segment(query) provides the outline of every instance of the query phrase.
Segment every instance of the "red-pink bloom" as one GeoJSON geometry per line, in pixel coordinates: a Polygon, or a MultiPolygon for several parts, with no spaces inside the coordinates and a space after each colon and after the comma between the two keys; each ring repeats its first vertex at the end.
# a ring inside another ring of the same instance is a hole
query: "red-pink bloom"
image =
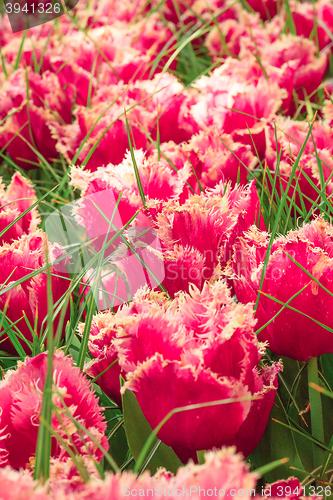
{"type": "MultiPolygon", "coordinates": [[[[64,499],[71,498],[73,491],[83,490],[85,485],[84,481],[81,476],[77,466],[78,461],[75,456],[74,461],[70,456],[62,457],[54,457],[50,456],[50,462],[49,481],[48,481],[50,492],[57,491],[58,495],[60,491],[64,499]]],[[[92,479],[100,478],[100,474],[97,468],[98,462],[95,456],[90,457],[87,453],[83,455],[81,451],[80,456],[80,460],[82,468],[84,467],[91,481],[92,479]]],[[[94,436],[99,440],[100,440],[100,436],[94,436]]],[[[108,445],[104,448],[107,450],[108,445]]],[[[102,443],[103,446],[104,437],[102,443]]]]}
{"type": "MultiPolygon", "coordinates": [[[[96,0],[92,3],[92,7],[89,11],[89,19],[87,25],[90,27],[106,26],[108,24],[114,24],[119,21],[129,24],[141,14],[145,15],[146,0],[100,0],[96,0]]],[[[83,3],[83,9],[86,16],[87,14],[86,5],[83,3]]]]}
{"type": "Polygon", "coordinates": [[[281,28],[280,24],[276,18],[270,23],[266,23],[264,26],[260,23],[259,14],[253,14],[243,11],[238,19],[229,19],[214,26],[209,33],[205,41],[205,44],[214,61],[221,56],[239,56],[245,47],[255,53],[260,49],[275,41],[280,36],[281,28]],[[222,42],[221,33],[223,34],[224,39],[222,42]]]}
{"type": "MultiPolygon", "coordinates": [[[[47,353],[44,352],[33,358],[26,358],[25,363],[19,362],[17,370],[8,372],[0,383],[0,412],[1,446],[0,452],[1,466],[10,465],[14,468],[32,468],[37,440],[43,393],[47,370],[47,353]]],[[[65,404],[70,415],[86,428],[107,451],[108,443],[104,433],[106,429],[106,424],[101,413],[101,409],[89,383],[78,368],[73,367],[73,361],[59,351],[54,354],[53,361],[53,374],[54,392],[51,400],[57,408],[57,413],[53,409],[51,424],[53,429],[66,443],[69,448],[74,452],[74,445],[80,454],[91,456],[98,461],[104,456],[101,451],[83,431],[84,441],[65,409],[65,404]]],[[[51,457],[66,459],[68,453],[57,438],[52,437],[51,457]]]]}
{"type": "MultiPolygon", "coordinates": [[[[244,186],[247,182],[248,173],[253,170],[257,162],[257,158],[253,154],[249,145],[238,143],[233,141],[231,136],[227,134],[215,135],[213,129],[210,131],[202,131],[192,137],[188,142],[177,145],[171,141],[160,145],[160,151],[162,152],[160,160],[164,163],[168,163],[168,159],[176,168],[180,169],[189,163],[196,173],[192,172],[188,181],[194,191],[198,194],[200,191],[199,182],[202,189],[212,188],[221,181],[226,182],[230,182],[234,187],[237,183],[244,186]]],[[[158,153],[156,149],[151,153],[154,159],[158,159],[158,153]]]]}
{"type": "MultiPolygon", "coordinates": [[[[15,65],[20,48],[21,48],[21,56],[17,67],[25,70],[25,66],[34,68],[36,63],[41,64],[41,68],[42,72],[49,68],[46,67],[48,58],[47,52],[45,55],[45,42],[51,28],[51,24],[45,23],[44,25],[30,28],[22,46],[22,33],[13,33],[9,23],[8,16],[4,16],[0,22],[2,53],[4,59],[4,63],[8,73],[11,74],[15,65]],[[42,57],[42,53],[46,56],[45,61],[42,57]]],[[[62,16],[59,20],[59,38],[64,34],[64,27],[66,24],[62,21],[68,16],[62,16]]],[[[52,36],[49,40],[49,46],[54,47],[52,36]]],[[[67,29],[71,25],[67,22],[67,29]]]]}
{"type": "Polygon", "coordinates": [[[220,23],[222,20],[236,17],[238,11],[237,7],[227,0],[188,0],[182,1],[166,0],[160,7],[158,0],[152,0],[152,6],[156,8],[158,5],[165,19],[166,19],[176,24],[181,23],[191,25],[198,21],[198,19],[213,23],[213,18],[219,13],[221,14],[216,18],[220,23]]]}
{"type": "MultiPolygon", "coordinates": [[[[125,119],[123,115],[123,108],[117,103],[110,107],[106,102],[101,102],[90,108],[82,106],[77,107],[74,113],[78,121],[70,125],[63,125],[55,124],[52,128],[53,136],[57,141],[57,150],[64,155],[67,160],[70,164],[78,148],[92,127],[92,132],[81,150],[78,161],[82,163],[85,159],[94,145],[99,144],[86,164],[87,168],[94,172],[98,167],[105,166],[110,163],[115,164],[119,164],[124,158],[126,152],[129,148],[128,138],[125,119]]],[[[132,131],[132,139],[138,149],[146,147],[147,140],[145,135],[135,123],[133,116],[135,115],[137,119],[141,118],[140,113],[135,109],[127,115],[129,120],[134,122],[131,127],[132,131]]]]}
{"type": "Polygon", "coordinates": [[[75,112],[78,121],[70,125],[54,125],[53,130],[53,135],[57,140],[57,148],[70,163],[78,147],[93,126],[93,130],[81,151],[79,157],[80,163],[84,160],[92,147],[99,141],[98,146],[87,163],[87,167],[93,171],[99,167],[110,163],[115,164],[121,163],[129,146],[124,109],[130,110],[127,114],[131,132],[131,138],[134,148],[146,150],[150,148],[148,137],[156,141],[157,137],[157,123],[161,142],[173,140],[178,143],[189,139],[198,128],[195,124],[192,117],[188,117],[187,103],[183,85],[172,75],[166,73],[155,76],[154,80],[146,80],[135,83],[126,88],[123,83],[101,87],[94,97],[90,108],[78,107],[75,112]]]}
{"type": "Polygon", "coordinates": [[[311,33],[314,28],[314,23],[316,19],[316,35],[318,38],[319,49],[321,50],[332,42],[327,30],[331,31],[333,27],[333,10],[332,3],[328,0],[320,0],[314,5],[310,2],[291,2],[290,7],[292,14],[293,21],[295,26],[297,35],[301,35],[305,38],[310,38],[311,33]],[[326,30],[317,22],[317,21],[325,22],[326,30]]]}
{"type": "MultiPolygon", "coordinates": [[[[46,61],[44,64],[52,71],[57,74],[61,87],[66,88],[66,92],[69,98],[71,105],[75,104],[79,105],[86,106],[88,98],[89,92],[94,95],[96,84],[96,79],[86,69],[82,67],[74,60],[69,62],[65,59],[52,53],[54,51],[50,49],[50,55],[46,53],[46,61]]],[[[63,123],[58,124],[56,121],[55,125],[63,125],[63,123]]]]}
{"type": "MultiPolygon", "coordinates": [[[[48,48],[46,52],[46,66],[57,74],[60,82],[75,103],[82,106],[87,106],[97,91],[97,86],[100,90],[104,87],[121,83],[129,83],[147,78],[151,79],[153,75],[161,71],[172,53],[172,47],[175,43],[172,39],[172,33],[168,26],[161,22],[160,17],[157,13],[148,17],[139,19],[134,23],[129,24],[122,22],[110,23],[110,19],[105,25],[89,29],[89,39],[84,32],[75,31],[63,36],[61,42],[48,48]],[[167,55],[163,57],[155,64],[156,59],[160,52],[167,49],[167,55]]],[[[176,63],[171,63],[171,69],[176,69],[176,63]]],[[[106,95],[104,101],[107,102],[106,95]]]]}
{"type": "MultiPolygon", "coordinates": [[[[258,474],[249,471],[249,466],[240,454],[235,454],[234,448],[230,447],[204,453],[204,463],[199,465],[191,461],[185,466],[180,467],[175,475],[161,467],[152,477],[148,470],[138,477],[131,470],[116,474],[107,472],[104,480],[95,477],[85,484],[76,475],[67,485],[61,476],[57,482],[51,476],[50,493],[46,495],[46,486],[37,485],[26,471],[16,471],[8,467],[0,470],[3,498],[7,500],[57,500],[61,499],[82,500],[98,500],[102,497],[106,500],[120,500],[126,497],[133,500],[139,496],[152,496],[153,492],[162,493],[164,498],[170,499],[184,492],[184,496],[190,496],[195,500],[200,500],[204,496],[213,496],[219,500],[223,500],[228,492],[232,492],[232,496],[237,500],[253,498],[255,491],[258,474]]],[[[265,500],[270,498],[286,500],[298,498],[295,494],[288,495],[289,487],[294,491],[303,492],[303,488],[297,479],[291,477],[286,480],[280,481],[267,486],[263,492],[265,500]],[[277,490],[278,486],[285,488],[277,490]]],[[[316,500],[322,497],[317,496],[305,497],[301,498],[312,498],[316,500]]]]}
{"type": "MultiPolygon", "coordinates": [[[[111,191],[117,201],[121,191],[124,191],[118,206],[124,225],[142,205],[142,201],[139,190],[132,159],[128,150],[122,162],[117,165],[110,164],[105,167],[100,167],[94,172],[83,170],[79,167],[73,167],[71,171],[72,183],[75,187],[81,189],[83,209],[78,211],[77,215],[81,217],[80,223],[88,229],[89,225],[87,219],[92,220],[95,227],[98,219],[105,223],[101,215],[92,206],[88,213],[84,199],[90,195],[107,190],[111,191]]],[[[134,154],[146,200],[163,200],[178,199],[184,192],[185,199],[188,195],[185,184],[190,175],[190,166],[188,161],[178,172],[173,170],[167,162],[160,163],[151,157],[146,158],[145,153],[141,150],[136,150],[134,154]]]]}
{"type": "MultiPolygon", "coordinates": [[[[126,497],[132,500],[139,496],[151,497],[155,493],[157,497],[161,492],[164,498],[172,499],[184,492],[185,497],[190,495],[195,500],[202,499],[203,493],[215,492],[213,497],[222,500],[228,491],[236,492],[235,499],[248,498],[254,495],[257,474],[249,472],[249,466],[242,459],[241,454],[235,454],[234,448],[224,448],[220,450],[215,450],[204,454],[204,463],[199,466],[190,461],[185,467],[180,467],[175,475],[162,468],[157,471],[155,475],[151,476],[150,472],[146,471],[138,477],[131,471],[125,471],[120,474],[106,473],[105,481],[94,479],[85,484],[78,484],[64,489],[62,482],[51,484],[51,500],[56,500],[60,498],[70,498],[74,500],[96,500],[102,498],[106,500],[120,500],[126,497]]],[[[7,500],[12,500],[10,496],[7,500]]]]}
{"type": "Polygon", "coordinates": [[[280,2],[276,0],[249,0],[249,4],[252,9],[260,14],[261,19],[265,21],[272,18],[277,15],[278,11],[281,10],[282,4],[278,3],[280,2]]]}
{"type": "MultiPolygon", "coordinates": [[[[247,83],[257,85],[259,80],[267,75],[268,79],[287,91],[287,96],[283,100],[282,109],[292,115],[295,113],[297,101],[294,102],[294,90],[299,100],[303,100],[314,93],[321,83],[327,67],[328,54],[327,50],[316,57],[317,49],[314,41],[306,39],[301,36],[285,35],[279,35],[280,26],[270,22],[270,29],[264,29],[255,25],[251,27],[248,21],[243,27],[237,23],[233,29],[233,21],[228,21],[231,32],[230,39],[227,31],[225,32],[229,52],[238,54],[240,60],[230,58],[226,59],[222,69],[224,77],[228,75],[241,82],[245,80],[247,83]],[[257,58],[260,57],[260,65],[257,58]]],[[[208,48],[214,57],[219,56],[224,52],[224,46],[219,35],[219,30],[216,28],[207,39],[208,48]]],[[[315,100],[315,94],[310,99],[315,100]]],[[[223,25],[225,30],[229,28],[223,25]]]]}
{"type": "Polygon", "coordinates": [[[250,145],[254,155],[258,154],[261,159],[265,156],[265,125],[272,120],[282,104],[282,100],[287,96],[286,91],[280,88],[277,83],[269,81],[260,77],[256,83],[249,83],[239,75],[235,77],[224,74],[224,65],[215,70],[210,77],[204,76],[195,82],[195,87],[198,91],[197,102],[190,107],[190,113],[201,128],[205,129],[215,127],[218,133],[230,133],[235,141],[250,145]]]}
{"type": "Polygon", "coordinates": [[[231,443],[246,454],[251,453],[258,443],[266,425],[277,387],[276,375],[281,368],[280,363],[257,372],[257,365],[264,348],[259,345],[253,330],[255,324],[252,307],[233,303],[229,291],[224,282],[219,281],[210,286],[206,283],[201,292],[192,285],[189,294],[182,293],[171,303],[164,316],[169,325],[168,341],[163,323],[163,312],[160,320],[141,314],[133,317],[133,328],[127,325],[120,329],[114,344],[117,350],[120,364],[127,373],[127,381],[122,391],[129,389],[134,390],[143,413],[153,429],[174,409],[188,405],[212,402],[230,398],[246,398],[256,394],[265,400],[252,401],[248,400],[199,408],[177,413],[166,422],[158,434],[161,440],[173,448],[183,461],[195,456],[195,451],[231,443]],[[149,323],[151,331],[148,343],[144,334],[149,323]],[[238,439],[238,433],[247,435],[246,446],[243,439],[238,439]]]}
{"type": "MultiPolygon", "coordinates": [[[[0,231],[2,231],[22,213],[37,201],[35,190],[32,188],[32,184],[27,178],[22,176],[18,171],[13,176],[9,185],[6,189],[4,184],[0,181],[0,231]]],[[[40,220],[36,206],[9,229],[4,234],[0,239],[0,244],[11,242],[25,234],[35,233],[40,220]]]]}
{"type": "Polygon", "coordinates": [[[17,471],[8,466],[0,470],[1,494],[1,499],[6,500],[48,500],[49,498],[46,487],[42,487],[35,482],[27,471],[17,471]]]}
{"type": "MultiPolygon", "coordinates": [[[[0,147],[5,148],[13,160],[21,167],[28,170],[37,166],[33,164],[39,162],[39,158],[31,148],[29,144],[48,160],[53,161],[58,155],[55,147],[56,143],[51,136],[49,126],[51,122],[66,123],[71,122],[71,106],[68,97],[61,87],[56,75],[47,71],[41,76],[28,69],[29,99],[27,97],[27,87],[25,70],[17,70],[9,79],[2,88],[2,96],[0,104],[5,103],[6,118],[0,127],[0,147]],[[10,108],[7,102],[9,98],[11,102],[10,108]],[[18,137],[19,133],[23,138],[18,137]]],[[[0,109],[0,115],[4,114],[0,109]]]]}
{"type": "MultiPolygon", "coordinates": [[[[333,351],[332,333],[314,321],[316,321],[332,329],[333,325],[330,309],[331,297],[324,288],[333,293],[332,279],[333,273],[333,227],[321,218],[317,218],[312,222],[275,240],[267,265],[256,316],[258,320],[257,329],[262,328],[277,315],[258,335],[259,339],[268,343],[269,348],[277,354],[302,361],[333,351]],[[289,258],[287,253],[320,283],[316,282],[289,258]],[[281,311],[281,305],[291,301],[290,305],[299,312],[286,308],[281,311]]],[[[244,303],[256,301],[263,270],[263,266],[269,242],[269,235],[254,228],[236,241],[230,272],[238,300],[244,303]]]]}
{"type": "Polygon", "coordinates": [[[148,112],[146,121],[142,123],[146,132],[148,131],[154,140],[157,141],[157,132],[159,131],[160,143],[171,141],[171,140],[178,144],[191,138],[192,134],[199,131],[199,127],[193,119],[189,112],[189,107],[193,101],[193,91],[185,89],[184,85],[174,76],[169,73],[158,74],[151,80],[145,80],[141,82],[137,82],[132,86],[129,87],[128,96],[134,104],[143,101],[140,106],[142,117],[144,109],[148,112]]]}
{"type": "Polygon", "coordinates": [[[232,255],[232,246],[235,238],[252,225],[260,220],[261,227],[264,228],[263,221],[259,213],[259,201],[254,181],[245,187],[236,187],[232,189],[230,185],[221,182],[213,189],[207,190],[199,196],[192,196],[181,205],[176,202],[167,204],[156,216],[156,226],[158,236],[162,245],[166,276],[163,285],[172,296],[179,290],[188,291],[189,283],[194,283],[201,289],[205,281],[219,275],[220,269],[224,267],[232,255]]]}
{"type": "MultiPolygon", "coordinates": [[[[152,322],[149,325],[149,318],[162,318],[168,302],[165,296],[151,292],[149,294],[141,292],[137,294],[129,305],[125,305],[120,309],[116,315],[110,312],[101,313],[94,316],[92,323],[89,340],[89,349],[95,358],[85,366],[85,372],[94,378],[107,368],[110,367],[98,380],[97,382],[105,393],[118,404],[121,405],[120,385],[119,376],[125,377],[125,373],[121,368],[117,360],[118,356],[117,350],[114,344],[117,332],[122,331],[126,326],[140,333],[145,332],[147,327],[147,334],[153,340],[153,336],[155,329],[152,322]],[[142,326],[138,322],[136,318],[143,316],[146,318],[142,326]],[[114,363],[112,367],[109,366],[114,363]]],[[[164,335],[168,332],[168,326],[165,325],[166,320],[163,320],[161,324],[164,328],[164,335]]],[[[80,324],[78,331],[82,336],[84,329],[84,324],[80,324]]]]}
{"type": "MultiPolygon", "coordinates": [[[[201,290],[205,281],[218,276],[232,255],[232,246],[236,237],[242,234],[254,223],[259,223],[262,229],[264,224],[259,212],[260,205],[254,182],[243,187],[232,188],[230,184],[220,183],[216,187],[182,201],[178,191],[178,199],[166,201],[155,199],[147,200],[147,210],[138,216],[126,233],[126,237],[144,262],[148,272],[143,267],[142,262],[117,238],[108,254],[113,251],[110,262],[114,267],[107,277],[102,274],[103,284],[110,301],[115,294],[113,305],[118,305],[132,297],[140,287],[146,284],[154,290],[161,284],[172,297],[179,291],[188,291],[191,282],[201,290]],[[137,237],[143,230],[147,234],[137,237]]],[[[78,169],[74,169],[74,184],[82,187],[84,195],[75,211],[77,222],[86,228],[90,237],[94,239],[95,249],[101,249],[108,231],[108,223],[94,206],[96,203],[107,218],[111,218],[121,186],[113,183],[112,176],[108,177],[107,171],[112,173],[113,166],[93,173],[85,173],[78,169]],[[97,178],[89,183],[89,179],[97,178]],[[114,202],[110,201],[114,196],[114,202]]],[[[132,167],[127,171],[122,169],[123,177],[117,180],[126,183],[132,179],[133,187],[124,191],[114,218],[115,227],[121,228],[142,204],[136,185],[132,167]]],[[[110,302],[105,303],[106,296],[102,294],[98,297],[100,310],[110,307],[110,302]]],[[[154,179],[151,169],[148,177],[143,169],[144,190],[147,194],[145,178],[149,179],[153,186],[154,179]]],[[[164,191],[166,195],[172,186],[173,175],[166,175],[170,180],[164,191]]],[[[165,167],[158,167],[158,172],[163,172],[165,167]]],[[[185,168],[177,172],[183,176],[185,168]]],[[[160,189],[161,182],[155,186],[160,189]]],[[[87,274],[85,281],[90,280],[87,274]]]]}
{"type": "MultiPolygon", "coordinates": [[[[295,70],[293,76],[291,88],[286,87],[284,81],[281,81],[281,86],[287,88],[291,95],[293,88],[296,92],[299,100],[304,100],[314,93],[321,83],[327,68],[328,58],[328,51],[323,52],[317,58],[317,48],[314,41],[301,37],[303,36],[282,35],[274,43],[261,47],[261,53],[262,63],[265,67],[267,63],[278,68],[283,68],[286,64],[294,65],[295,70]]],[[[288,112],[293,115],[297,108],[297,102],[293,102],[288,112]]],[[[312,102],[316,96],[314,95],[311,98],[312,102]]]]}
{"type": "MultiPolygon", "coordinates": [[[[0,247],[0,281],[3,293],[0,297],[1,310],[6,312],[7,318],[12,322],[19,320],[15,325],[28,341],[32,341],[32,333],[23,315],[25,315],[33,331],[36,321],[37,327],[36,334],[40,335],[43,330],[43,322],[47,315],[47,275],[45,271],[41,272],[17,285],[7,292],[4,290],[15,282],[46,265],[45,251],[46,245],[46,236],[40,229],[31,234],[24,235],[19,239],[10,244],[5,244],[0,247]]],[[[69,282],[62,273],[57,273],[56,265],[49,271],[54,274],[51,279],[52,285],[53,304],[57,303],[67,291],[69,282]]],[[[15,349],[6,333],[1,340],[1,348],[15,354],[15,349]]],[[[49,246],[49,260],[59,257],[59,249],[49,246]]],[[[58,329],[59,313],[54,321],[54,330],[58,329]]],[[[24,341],[20,340],[24,349],[29,353],[29,348],[24,341]]],[[[65,323],[68,317],[66,312],[65,323]]]]}
{"type": "MultiPolygon", "coordinates": [[[[303,153],[290,188],[290,196],[292,196],[296,187],[296,179],[301,192],[303,196],[303,203],[307,210],[317,211],[311,206],[318,200],[318,192],[310,183],[306,176],[308,176],[317,189],[321,190],[320,169],[322,169],[323,176],[326,183],[326,194],[331,195],[333,188],[332,180],[329,180],[332,170],[333,164],[332,160],[333,146],[333,138],[332,129],[326,121],[316,121],[313,125],[311,134],[308,139],[303,153]],[[321,164],[319,167],[316,156],[316,151],[321,164]]],[[[278,116],[275,121],[276,131],[275,137],[275,128],[271,124],[266,130],[267,145],[266,154],[266,159],[268,166],[271,170],[273,177],[277,164],[276,137],[278,150],[281,153],[279,165],[279,182],[275,183],[278,191],[280,190],[280,180],[284,190],[290,178],[294,163],[305,141],[309,131],[309,124],[304,121],[295,121],[289,118],[285,118],[278,116]]],[[[295,194],[295,201],[298,206],[303,207],[297,191],[295,194]]]]}
{"type": "Polygon", "coordinates": [[[263,493],[266,499],[267,497],[276,499],[282,496],[289,498],[292,500],[296,500],[304,496],[305,487],[301,484],[298,478],[294,477],[289,477],[288,479],[282,480],[277,481],[269,485],[266,485],[263,493]]]}

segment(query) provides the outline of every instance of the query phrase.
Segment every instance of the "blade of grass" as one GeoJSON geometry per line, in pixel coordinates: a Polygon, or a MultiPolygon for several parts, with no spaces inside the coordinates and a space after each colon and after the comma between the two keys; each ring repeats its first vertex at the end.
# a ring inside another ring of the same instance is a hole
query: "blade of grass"
{"type": "MultiPolygon", "coordinates": [[[[53,335],[53,323],[52,318],[53,302],[51,277],[48,271],[47,280],[47,293],[48,315],[48,331],[47,346],[48,350],[47,363],[47,370],[43,394],[41,413],[41,418],[38,431],[38,436],[37,440],[35,462],[34,479],[40,480],[44,484],[49,477],[51,450],[51,435],[52,399],[53,365],[54,342],[53,335]]],[[[49,259],[47,246],[46,249],[46,259],[47,265],[49,259]]]]}

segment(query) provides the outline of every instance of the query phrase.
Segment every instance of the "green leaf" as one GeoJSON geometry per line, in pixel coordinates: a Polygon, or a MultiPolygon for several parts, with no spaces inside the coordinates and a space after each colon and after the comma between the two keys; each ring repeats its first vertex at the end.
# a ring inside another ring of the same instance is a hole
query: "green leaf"
{"type": "Polygon", "coordinates": [[[333,388],[333,354],[331,353],[327,353],[321,356],[320,357],[320,363],[322,370],[324,376],[328,383],[331,388],[333,388]]]}
{"type": "MultiPolygon", "coordinates": [[[[125,428],[128,444],[135,460],[137,460],[144,445],[152,432],[152,428],[151,427],[145,418],[133,392],[127,389],[122,396],[122,402],[125,428]]],[[[149,462],[146,467],[153,475],[159,467],[164,467],[171,472],[176,473],[177,469],[183,465],[173,450],[168,446],[161,442],[149,462]]],[[[159,441],[156,437],[148,453],[152,451],[159,441]]],[[[121,381],[121,385],[123,385],[123,378],[121,381]]]]}
{"type": "MultiPolygon", "coordinates": [[[[68,352],[71,356],[74,361],[75,365],[76,364],[78,363],[80,348],[81,344],[76,335],[74,335],[71,342],[68,352]]],[[[84,363],[87,363],[91,361],[91,360],[86,354],[85,358],[84,363]]]]}
{"type": "Polygon", "coordinates": [[[289,461],[288,457],[287,457],[274,461],[259,468],[254,471],[253,471],[262,476],[264,476],[268,473],[274,470],[289,461]]]}
{"type": "Polygon", "coordinates": [[[124,426],[121,426],[114,434],[109,441],[109,451],[118,465],[121,466],[125,462],[128,450],[128,448],[124,426]]]}
{"type": "MultiPolygon", "coordinates": [[[[257,469],[262,468],[268,464],[277,460],[287,457],[289,458],[289,462],[282,465],[275,470],[265,472],[265,478],[266,482],[271,483],[279,479],[288,478],[291,474],[300,478],[300,480],[304,479],[304,474],[294,471],[291,473],[290,467],[293,466],[299,469],[304,470],[295,442],[293,434],[291,430],[285,427],[280,425],[272,420],[273,418],[288,424],[288,420],[282,403],[277,393],[265,432],[257,447],[249,457],[250,461],[257,469]]],[[[306,440],[307,451],[309,446],[306,440]]]]}

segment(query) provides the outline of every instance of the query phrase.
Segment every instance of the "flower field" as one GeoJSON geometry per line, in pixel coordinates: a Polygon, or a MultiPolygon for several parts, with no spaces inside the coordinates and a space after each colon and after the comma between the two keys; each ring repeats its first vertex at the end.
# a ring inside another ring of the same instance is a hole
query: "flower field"
{"type": "Polygon", "coordinates": [[[333,4],[331,0],[80,0],[51,21],[34,22],[30,28],[19,30],[8,10],[20,4],[0,3],[0,500],[115,500],[138,497],[247,498],[255,495],[266,499],[333,498],[333,4]]]}

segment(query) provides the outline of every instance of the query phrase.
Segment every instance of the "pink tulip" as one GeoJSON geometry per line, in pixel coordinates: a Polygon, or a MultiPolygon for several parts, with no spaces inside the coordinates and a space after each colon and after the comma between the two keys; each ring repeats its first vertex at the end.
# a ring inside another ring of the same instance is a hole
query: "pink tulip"
{"type": "Polygon", "coordinates": [[[150,425],[155,428],[169,412],[175,408],[231,398],[245,398],[245,400],[223,405],[215,405],[177,413],[161,429],[158,434],[161,440],[173,448],[183,461],[196,457],[195,451],[220,446],[226,443],[236,445],[238,450],[248,454],[256,447],[264,431],[277,387],[277,373],[282,369],[279,363],[258,371],[257,365],[264,351],[253,332],[255,324],[252,307],[233,303],[229,291],[224,282],[218,281],[213,285],[205,284],[201,292],[191,285],[189,294],[181,293],[171,302],[164,295],[144,289],[138,292],[130,306],[123,306],[115,314],[105,313],[93,319],[102,326],[98,330],[93,329],[90,340],[96,360],[86,367],[87,371],[95,376],[103,370],[112,359],[119,359],[119,365],[107,377],[107,372],[102,377],[103,389],[114,398],[118,400],[112,376],[119,376],[120,367],[128,379],[122,391],[129,389],[134,391],[143,412],[150,425]],[[260,396],[258,400],[250,401],[253,395],[260,396]],[[237,437],[246,433],[246,441],[237,437]],[[217,421],[222,422],[218,427],[213,424],[217,421]]]}
{"type": "MultiPolygon", "coordinates": [[[[6,188],[0,181],[0,231],[2,231],[22,213],[37,201],[35,190],[32,187],[32,183],[18,172],[13,175],[10,185],[6,188]]],[[[9,243],[25,234],[30,234],[35,232],[40,221],[36,206],[9,229],[4,234],[0,239],[0,244],[9,243]]]]}
{"type": "MultiPolygon", "coordinates": [[[[13,161],[26,170],[36,167],[35,163],[40,161],[30,145],[48,160],[53,161],[58,155],[55,147],[56,142],[51,136],[49,126],[52,122],[67,123],[71,122],[71,106],[67,95],[61,87],[57,76],[53,73],[45,72],[42,77],[36,73],[28,70],[29,100],[27,97],[26,70],[18,69],[6,82],[1,91],[4,96],[11,101],[10,110],[6,104],[7,119],[0,125],[0,147],[6,149],[13,161]],[[19,138],[17,134],[21,135],[25,139],[19,138]],[[30,126],[25,122],[29,122],[30,126]]],[[[0,106],[2,101],[0,98],[0,106]]]]}
{"type": "MultiPolygon", "coordinates": [[[[44,266],[46,262],[45,258],[46,236],[40,229],[31,234],[24,235],[19,239],[10,244],[5,244],[0,247],[0,280],[4,293],[0,297],[1,310],[6,311],[7,318],[12,322],[19,320],[16,326],[25,338],[29,341],[33,340],[31,330],[33,330],[36,321],[37,328],[36,335],[40,334],[42,330],[42,324],[47,315],[48,308],[47,303],[47,272],[41,272],[17,285],[9,291],[5,291],[11,284],[44,266]],[[30,329],[24,317],[24,313],[30,324],[30,329]]],[[[56,264],[50,272],[54,274],[51,278],[52,284],[53,305],[63,297],[67,290],[70,283],[64,274],[57,272],[56,264]]],[[[2,349],[15,353],[15,349],[6,334],[1,343],[2,349]]],[[[59,250],[55,247],[49,247],[49,257],[50,261],[59,257],[59,250]]],[[[59,320],[59,313],[54,322],[54,333],[56,332],[59,320]]],[[[29,348],[23,340],[19,340],[25,350],[29,353],[29,348]]],[[[68,311],[65,316],[65,325],[68,318],[68,311]]],[[[13,326],[12,331],[16,332],[13,326]]]]}
{"type": "Polygon", "coordinates": [[[213,127],[220,133],[232,134],[234,141],[250,145],[253,153],[263,159],[265,151],[265,125],[272,120],[282,104],[283,99],[287,96],[286,90],[280,88],[276,82],[267,80],[263,77],[258,79],[257,83],[248,83],[246,79],[242,79],[237,75],[225,75],[223,65],[213,71],[211,76],[204,76],[195,82],[194,86],[198,92],[195,103],[189,106],[190,113],[199,126],[204,130],[213,127]]]}
{"type": "MultiPolygon", "coordinates": [[[[258,320],[257,328],[261,328],[277,314],[276,318],[267,325],[259,334],[260,341],[268,342],[268,348],[280,356],[286,356],[301,361],[333,351],[332,333],[319,324],[333,328],[332,316],[330,312],[331,296],[322,287],[333,293],[332,281],[333,269],[332,259],[333,255],[333,227],[322,218],[317,218],[312,222],[275,240],[268,262],[256,316],[258,320]],[[290,305],[299,312],[286,308],[279,312],[283,305],[304,287],[303,291],[291,300],[290,305]],[[320,283],[316,282],[290,259],[287,253],[320,283]],[[276,302],[274,298],[281,302],[276,302]]],[[[269,241],[269,235],[253,228],[244,236],[239,238],[234,247],[234,254],[228,274],[233,276],[233,282],[238,300],[244,303],[256,301],[262,273],[262,269],[269,241]]]]}
{"type": "Polygon", "coordinates": [[[47,500],[48,498],[46,487],[41,487],[36,484],[31,477],[28,471],[17,471],[8,466],[0,470],[1,491],[0,496],[1,500],[47,500]]]}
{"type": "MultiPolygon", "coordinates": [[[[193,135],[191,139],[178,145],[171,141],[161,144],[160,149],[160,163],[167,166],[169,165],[168,160],[180,171],[190,163],[190,176],[188,181],[195,193],[200,194],[199,182],[202,189],[211,188],[215,187],[220,181],[227,182],[231,182],[234,187],[237,183],[243,185],[247,184],[247,177],[257,164],[257,160],[254,156],[249,145],[238,143],[233,141],[231,136],[227,134],[216,134],[214,129],[207,131],[201,131],[197,134],[193,135]],[[192,166],[196,175],[193,174],[192,166]]],[[[158,155],[157,150],[153,150],[149,157],[157,161],[158,155]]],[[[187,188],[188,194],[192,194],[191,190],[187,188]]]]}
{"type": "MultiPolygon", "coordinates": [[[[44,352],[33,358],[26,358],[25,363],[19,362],[16,370],[8,372],[0,383],[0,423],[1,443],[0,454],[2,467],[9,465],[14,468],[32,468],[35,454],[45,379],[47,371],[47,353],[44,352]]],[[[108,443],[104,435],[106,424],[101,413],[101,409],[89,383],[78,368],[73,367],[73,361],[58,350],[53,357],[53,381],[56,389],[51,400],[59,412],[58,416],[53,410],[51,424],[53,429],[66,443],[74,452],[74,446],[82,456],[91,454],[96,461],[101,460],[103,454],[84,432],[80,434],[70,418],[69,414],[89,431],[107,451],[108,443]],[[69,415],[64,409],[64,403],[67,407],[69,415]],[[83,434],[85,442],[81,439],[83,434]]],[[[52,443],[51,456],[63,460],[69,455],[58,439],[52,437],[52,443]]]]}

